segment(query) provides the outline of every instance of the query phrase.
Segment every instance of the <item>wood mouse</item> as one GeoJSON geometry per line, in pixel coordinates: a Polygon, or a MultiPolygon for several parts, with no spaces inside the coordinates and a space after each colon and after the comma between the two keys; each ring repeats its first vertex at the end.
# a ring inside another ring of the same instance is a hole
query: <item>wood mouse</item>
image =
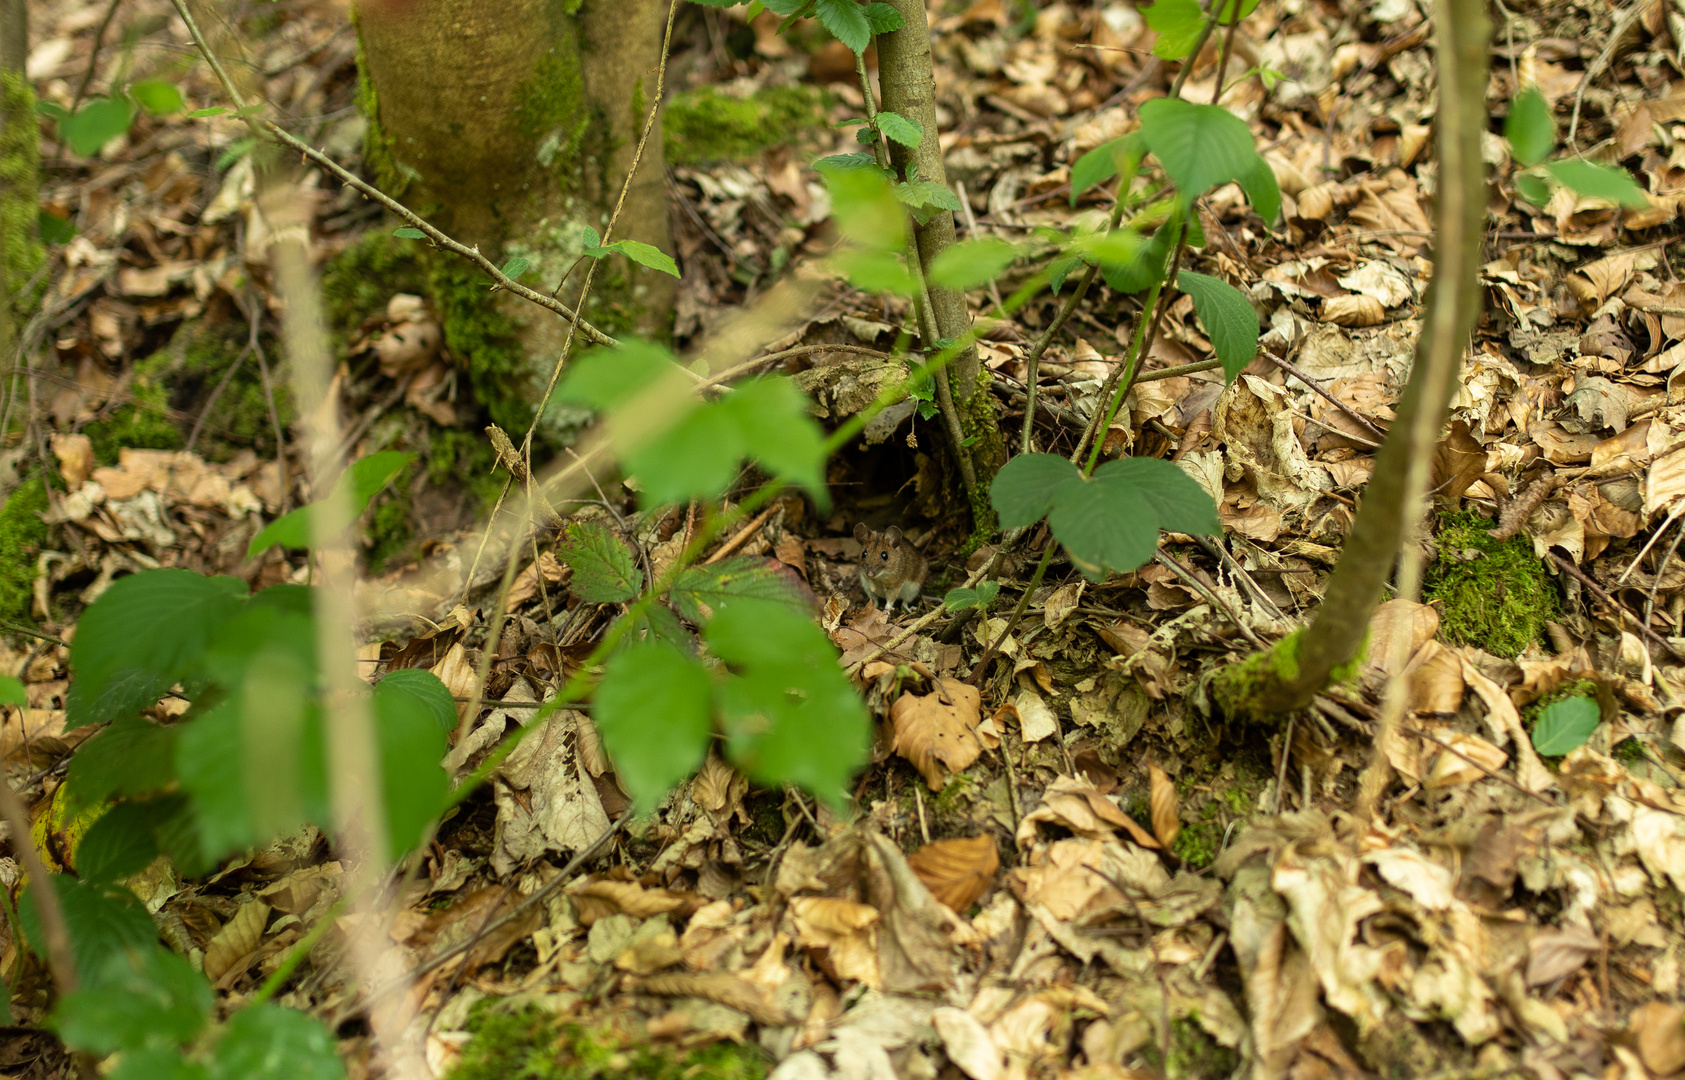
{"type": "Polygon", "coordinates": [[[853,537],[863,545],[860,567],[861,584],[869,600],[883,603],[886,615],[892,611],[898,599],[909,608],[918,597],[927,571],[927,561],[895,525],[880,533],[874,532],[863,523],[856,523],[853,537]]]}

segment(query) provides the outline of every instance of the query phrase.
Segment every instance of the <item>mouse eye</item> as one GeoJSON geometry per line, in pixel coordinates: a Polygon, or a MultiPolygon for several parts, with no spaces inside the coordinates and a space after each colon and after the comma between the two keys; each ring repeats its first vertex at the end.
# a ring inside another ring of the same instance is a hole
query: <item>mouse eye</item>
{"type": "Polygon", "coordinates": [[[884,551],[880,553],[880,561],[887,561],[888,557],[888,551],[884,551]]]}

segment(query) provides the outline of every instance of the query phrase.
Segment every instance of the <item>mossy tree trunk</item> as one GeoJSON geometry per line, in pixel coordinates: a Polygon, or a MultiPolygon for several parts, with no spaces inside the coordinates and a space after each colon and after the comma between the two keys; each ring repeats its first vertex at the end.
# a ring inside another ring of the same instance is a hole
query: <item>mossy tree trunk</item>
{"type": "MultiPolygon", "coordinates": [[[[356,7],[363,78],[362,106],[369,119],[368,159],[378,181],[449,233],[501,263],[518,256],[529,260],[524,282],[547,291],[555,288],[583,250],[582,226],[604,231],[630,166],[656,81],[666,4],[657,0],[359,0],[356,7]]],[[[449,346],[499,423],[523,432],[567,332],[565,322],[514,297],[487,293],[483,278],[459,261],[436,256],[430,280],[449,346]]],[[[669,333],[674,279],[613,256],[599,269],[585,316],[609,333],[662,337],[669,333]]],[[[637,240],[671,252],[659,128],[647,145],[613,237],[637,240]]],[[[560,295],[569,301],[584,275],[577,272],[560,295]]]]}
{"type": "MultiPolygon", "coordinates": [[[[882,108],[914,120],[924,132],[919,148],[910,149],[891,142],[892,161],[899,170],[915,164],[919,178],[947,185],[945,167],[938,137],[933,61],[924,0],[888,0],[904,18],[903,29],[876,36],[882,108]]],[[[976,348],[971,348],[955,360],[951,370],[950,387],[967,438],[972,440],[971,451],[983,485],[1005,460],[1005,448],[976,348]]],[[[958,338],[971,327],[971,317],[963,294],[931,283],[931,309],[942,338],[958,338]]],[[[954,215],[944,210],[917,229],[916,239],[921,259],[926,266],[955,241],[954,215]]]]}
{"type": "Polygon", "coordinates": [[[18,328],[33,308],[42,290],[34,279],[45,256],[38,235],[39,133],[32,90],[25,72],[28,49],[26,0],[0,0],[0,355],[10,367],[15,352],[18,328]]]}

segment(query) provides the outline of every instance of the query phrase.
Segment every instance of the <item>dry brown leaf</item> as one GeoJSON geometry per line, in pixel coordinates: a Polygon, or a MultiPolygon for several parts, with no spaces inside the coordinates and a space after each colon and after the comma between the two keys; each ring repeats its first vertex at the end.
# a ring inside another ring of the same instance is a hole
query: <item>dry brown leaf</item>
{"type": "Polygon", "coordinates": [[[1180,830],[1179,811],[1179,799],[1174,785],[1166,773],[1156,764],[1149,764],[1150,790],[1149,803],[1153,832],[1160,844],[1167,848],[1171,846],[1180,830]]]}
{"type": "Polygon", "coordinates": [[[636,983],[639,990],[660,996],[699,998],[729,1007],[744,1013],[759,1024],[776,1027],[790,1023],[791,1019],[783,1010],[770,1003],[756,986],[734,974],[716,972],[699,974],[675,973],[649,976],[636,983]]]}
{"type": "Polygon", "coordinates": [[[220,982],[226,974],[236,976],[242,971],[261,942],[270,910],[269,906],[259,901],[243,904],[207,945],[204,960],[205,975],[214,982],[220,982]]]}
{"type": "Polygon", "coordinates": [[[926,844],[908,857],[908,865],[939,902],[958,913],[964,913],[987,890],[999,868],[998,852],[993,838],[986,833],[975,837],[950,839],[926,844]]]}
{"type": "Polygon", "coordinates": [[[976,760],[983,748],[976,731],[981,721],[979,690],[955,679],[941,678],[936,681],[936,689],[928,695],[902,694],[891,707],[892,750],[914,765],[932,791],[940,791],[951,775],[961,772],[976,760]]]}
{"type": "Polygon", "coordinates": [[[1478,736],[1461,732],[1450,732],[1437,735],[1437,743],[1424,747],[1424,753],[1432,755],[1432,764],[1428,773],[1422,780],[1423,787],[1433,789],[1473,782],[1499,770],[1508,761],[1508,755],[1502,750],[1478,736]]]}
{"type": "Polygon", "coordinates": [[[51,449],[59,464],[60,472],[70,492],[75,492],[91,476],[95,466],[95,457],[90,437],[82,433],[64,434],[54,433],[51,437],[51,449]]]}
{"type": "Polygon", "coordinates": [[[1086,583],[1082,578],[1057,588],[1049,597],[1044,608],[1044,623],[1050,629],[1057,629],[1076,610],[1086,583]]]}
{"type": "Polygon", "coordinates": [[[700,908],[705,901],[691,894],[662,889],[647,889],[633,881],[595,880],[567,890],[577,906],[581,923],[590,927],[597,919],[621,912],[636,919],[646,919],[655,915],[678,911],[687,913],[700,908]]]}
{"type": "Polygon", "coordinates": [[[789,901],[799,944],[822,955],[824,963],[837,978],[857,980],[872,988],[878,984],[877,925],[881,914],[869,905],[832,897],[796,897],[789,901]]]}
{"type": "Polygon", "coordinates": [[[1323,303],[1321,316],[1323,321],[1346,327],[1365,327],[1379,325],[1385,319],[1385,311],[1380,301],[1371,296],[1359,294],[1329,298],[1323,303]]]}
{"type": "Polygon", "coordinates": [[[1655,1076],[1668,1076],[1685,1070],[1685,1011],[1675,1004],[1660,1002],[1650,1002],[1635,1009],[1629,1019],[1628,1030],[1636,1037],[1638,1054],[1644,1065],[1655,1076]]]}

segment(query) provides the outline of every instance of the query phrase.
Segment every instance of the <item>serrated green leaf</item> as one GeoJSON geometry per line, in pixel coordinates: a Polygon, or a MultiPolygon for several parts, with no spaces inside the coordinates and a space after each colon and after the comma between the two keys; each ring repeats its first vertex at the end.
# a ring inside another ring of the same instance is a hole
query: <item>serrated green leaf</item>
{"type": "Polygon", "coordinates": [[[1631,209],[1643,209],[1649,207],[1649,200],[1644,191],[1627,171],[1578,159],[1566,159],[1549,163],[1544,166],[1558,182],[1582,195],[1601,199],[1631,209]]]}
{"type": "Polygon", "coordinates": [[[918,148],[924,135],[922,127],[916,121],[892,111],[880,111],[877,115],[878,127],[887,138],[910,148],[918,148]]]}
{"type": "Polygon", "coordinates": [[[915,211],[933,212],[943,210],[958,212],[962,209],[956,194],[943,184],[925,180],[910,180],[896,184],[894,190],[897,200],[915,211]]]}
{"type": "Polygon", "coordinates": [[[823,173],[833,206],[833,215],[843,238],[869,250],[899,252],[905,248],[907,226],[890,181],[876,167],[872,169],[830,170],[823,173]]]}
{"type": "Polygon", "coordinates": [[[134,118],[134,109],[128,100],[119,98],[99,98],[89,102],[74,114],[59,120],[59,134],[73,152],[84,157],[96,154],[107,142],[128,130],[134,118]]]}
{"type": "Polygon", "coordinates": [[[138,795],[164,788],[176,780],[176,744],[181,731],[192,725],[164,727],[134,715],[127,715],[120,718],[80,746],[71,760],[67,780],[73,805],[81,807],[94,806],[115,794],[138,795]]]}
{"type": "Polygon", "coordinates": [[[693,409],[666,431],[623,453],[623,460],[642,485],[639,505],[653,506],[665,503],[718,497],[732,481],[748,448],[742,432],[732,416],[714,404],[693,409]]]}
{"type": "Polygon", "coordinates": [[[778,605],[750,601],[730,605],[709,623],[704,633],[711,651],[731,666],[732,673],[718,688],[717,699],[726,722],[728,756],[753,779],[766,784],[796,783],[838,807],[844,804],[848,780],[866,760],[871,724],[864,706],[837,664],[837,651],[817,624],[778,605]]]}
{"type": "Polygon", "coordinates": [[[180,1050],[169,1048],[150,1048],[123,1053],[110,1073],[104,1075],[104,1080],[226,1080],[226,1078],[214,1077],[208,1066],[184,1056],[180,1050]]]}
{"type": "Polygon", "coordinates": [[[1191,271],[1180,271],[1177,281],[1178,287],[1193,298],[1196,313],[1223,366],[1227,381],[1232,381],[1256,357],[1259,337],[1258,315],[1245,295],[1233,286],[1217,278],[1191,271]]]}
{"type": "Polygon", "coordinates": [[[775,560],[753,557],[742,557],[687,568],[675,579],[670,595],[672,603],[685,618],[696,624],[704,624],[718,612],[738,602],[749,601],[777,603],[801,615],[810,615],[817,605],[813,594],[793,571],[775,560]]]}
{"type": "Polygon", "coordinates": [[[1137,246],[1132,258],[1122,263],[1100,263],[1104,278],[1111,287],[1121,292],[1140,293],[1163,281],[1177,238],[1181,232],[1184,219],[1178,211],[1171,219],[1160,225],[1151,237],[1137,246]]]}
{"type": "Polygon", "coordinates": [[[157,808],[151,801],[118,803],[92,824],[76,846],[73,857],[74,869],[83,880],[107,884],[115,883],[137,873],[151,863],[158,853],[154,825],[157,808]]]}
{"type": "Polygon", "coordinates": [[[815,12],[821,24],[854,53],[861,54],[870,43],[872,35],[871,22],[864,10],[855,0],[815,0],[815,12]]]}
{"type": "Polygon", "coordinates": [[[233,577],[209,577],[178,568],[141,572],[115,581],[82,616],[71,648],[72,684],[66,710],[74,726],[108,721],[152,704],[175,683],[189,680],[197,670],[200,658],[222,623],[235,614],[248,587],[233,577]]]}
{"type": "MultiPolygon", "coordinates": [[[[353,520],[364,511],[371,499],[414,459],[412,455],[397,451],[382,451],[358,460],[342,473],[335,483],[330,498],[349,498],[353,520]]],[[[247,555],[248,559],[276,545],[298,550],[309,548],[313,540],[314,517],[322,503],[318,501],[290,512],[270,523],[249,542],[247,555]]]]}
{"type": "Polygon", "coordinates": [[[711,407],[721,410],[733,420],[739,430],[747,456],[758,462],[766,472],[810,492],[824,513],[829,505],[824,472],[825,456],[823,432],[810,413],[810,402],[790,379],[773,376],[739,384],[732,393],[711,407]]]}
{"type": "Polygon", "coordinates": [[[641,642],[611,658],[593,700],[592,718],[620,777],[642,811],[652,809],[666,791],[696,770],[703,761],[712,731],[711,680],[704,666],[663,642],[641,642]]]}
{"type": "Polygon", "coordinates": [[[962,587],[951,590],[944,597],[945,606],[951,613],[976,607],[986,607],[994,601],[999,591],[999,583],[994,581],[983,581],[975,589],[962,587]]]}
{"type": "Polygon", "coordinates": [[[643,588],[643,576],[626,544],[603,523],[592,521],[571,523],[567,528],[565,540],[556,552],[560,561],[574,570],[570,589],[587,603],[623,603],[635,598],[643,588]]]}
{"type": "Polygon", "coordinates": [[[927,270],[931,281],[948,288],[961,291],[979,287],[995,279],[1007,270],[1018,256],[1018,248],[1007,241],[991,237],[964,241],[951,245],[933,260],[927,270]]]}
{"type": "Polygon", "coordinates": [[[1070,272],[1084,264],[1080,258],[1072,257],[1065,257],[1053,261],[1048,267],[1049,282],[1052,290],[1055,295],[1059,293],[1070,272]]]}
{"type": "Polygon", "coordinates": [[[1142,139],[1177,185],[1179,197],[1185,205],[1220,184],[1245,179],[1251,184],[1263,185],[1262,176],[1256,171],[1260,159],[1246,123],[1220,106],[1194,104],[1180,99],[1158,98],[1144,103],[1139,109],[1142,139]]]}
{"type": "Polygon", "coordinates": [[[180,111],[184,106],[183,97],[175,84],[160,80],[142,80],[131,85],[130,92],[138,104],[152,115],[165,115],[180,111]]]}
{"type": "Polygon", "coordinates": [[[319,1020],[298,1011],[263,1002],[240,1008],[229,1020],[213,1051],[219,1080],[342,1080],[345,1073],[333,1035],[319,1020]]]}
{"type": "Polygon", "coordinates": [[[880,2],[865,4],[864,11],[873,34],[883,34],[904,29],[905,21],[898,10],[889,4],[880,2]]]}
{"type": "Polygon", "coordinates": [[[1523,167],[1530,167],[1543,161],[1556,146],[1556,129],[1550,106],[1536,87],[1529,87],[1513,99],[1505,125],[1505,134],[1515,158],[1523,167]]]}
{"type": "Polygon", "coordinates": [[[1102,144],[1082,155],[1072,167],[1070,203],[1075,206],[1081,194],[1123,172],[1132,174],[1138,167],[1144,152],[1144,142],[1137,131],[1102,144]]]}
{"type": "MultiPolygon", "coordinates": [[[[1280,213],[1281,205],[1280,189],[1273,170],[1262,156],[1256,156],[1253,165],[1245,174],[1238,178],[1238,182],[1254,209],[1267,225],[1273,225],[1280,213]]],[[[1201,221],[1197,214],[1190,219],[1191,226],[1189,242],[1192,246],[1203,247],[1205,243],[1201,221]]]]}
{"type": "Polygon", "coordinates": [[[1110,462],[1096,470],[1091,482],[1064,482],[1053,492],[1053,506],[1048,518],[1051,529],[1079,569],[1092,578],[1100,578],[1107,572],[1129,572],[1145,564],[1155,553],[1161,528],[1198,534],[1221,532],[1209,495],[1194,480],[1170,463],[1142,457],[1110,462]]]}
{"type": "Polygon", "coordinates": [[[1541,710],[1531,734],[1534,747],[1539,754],[1550,757],[1563,756],[1586,743],[1600,722],[1600,708],[1594,699],[1577,695],[1554,703],[1541,710]]]}
{"type": "Polygon", "coordinates": [[[674,260],[658,248],[642,242],[627,239],[614,242],[601,250],[608,252],[617,252],[639,264],[676,277],[681,276],[674,260]]]}
{"type": "Polygon", "coordinates": [[[1013,458],[998,472],[990,487],[990,500],[1005,529],[1021,528],[1035,523],[1047,514],[1053,505],[1055,492],[1066,482],[1081,482],[1081,474],[1077,467],[1063,457],[1047,454],[1024,454],[1013,458]]]}
{"type": "Polygon", "coordinates": [[[859,152],[828,156],[814,161],[812,167],[821,173],[866,170],[880,171],[875,155],[868,153],[859,152]]]}
{"type": "Polygon", "coordinates": [[[0,676],[0,705],[12,705],[22,707],[27,706],[28,702],[26,690],[23,683],[14,676],[0,676]]]}
{"type": "Polygon", "coordinates": [[[209,982],[185,959],[154,944],[112,957],[97,986],[68,993],[54,1008],[51,1024],[66,1046],[98,1054],[183,1047],[192,1042],[202,1029],[216,998],[209,982]]]}
{"type": "Polygon", "coordinates": [[[1149,26],[1159,36],[1153,47],[1153,54],[1165,60],[1180,60],[1188,56],[1200,34],[1204,17],[1197,0],[1159,0],[1141,11],[1149,26]]]}
{"type": "MultiPolygon", "coordinates": [[[[94,990],[106,985],[106,977],[117,972],[112,963],[131,952],[157,947],[157,926],[133,893],[125,889],[111,889],[55,873],[48,878],[57,895],[67,929],[80,988],[94,990]]],[[[34,893],[39,884],[31,880],[22,893],[18,914],[27,943],[39,956],[47,955],[34,893]]]]}
{"type": "Polygon", "coordinates": [[[530,260],[517,256],[510,259],[500,270],[504,275],[512,280],[517,279],[530,268],[530,260]]]}
{"type": "Polygon", "coordinates": [[[425,239],[427,234],[421,230],[411,227],[406,226],[395,229],[393,235],[396,237],[406,239],[425,239]]]}
{"type": "Polygon", "coordinates": [[[394,861],[420,843],[430,822],[444,810],[450,782],[441,762],[449,748],[448,736],[458,719],[454,700],[437,676],[426,670],[404,669],[388,673],[374,689],[373,712],[381,759],[382,789],[388,835],[388,856],[394,861]]]}

